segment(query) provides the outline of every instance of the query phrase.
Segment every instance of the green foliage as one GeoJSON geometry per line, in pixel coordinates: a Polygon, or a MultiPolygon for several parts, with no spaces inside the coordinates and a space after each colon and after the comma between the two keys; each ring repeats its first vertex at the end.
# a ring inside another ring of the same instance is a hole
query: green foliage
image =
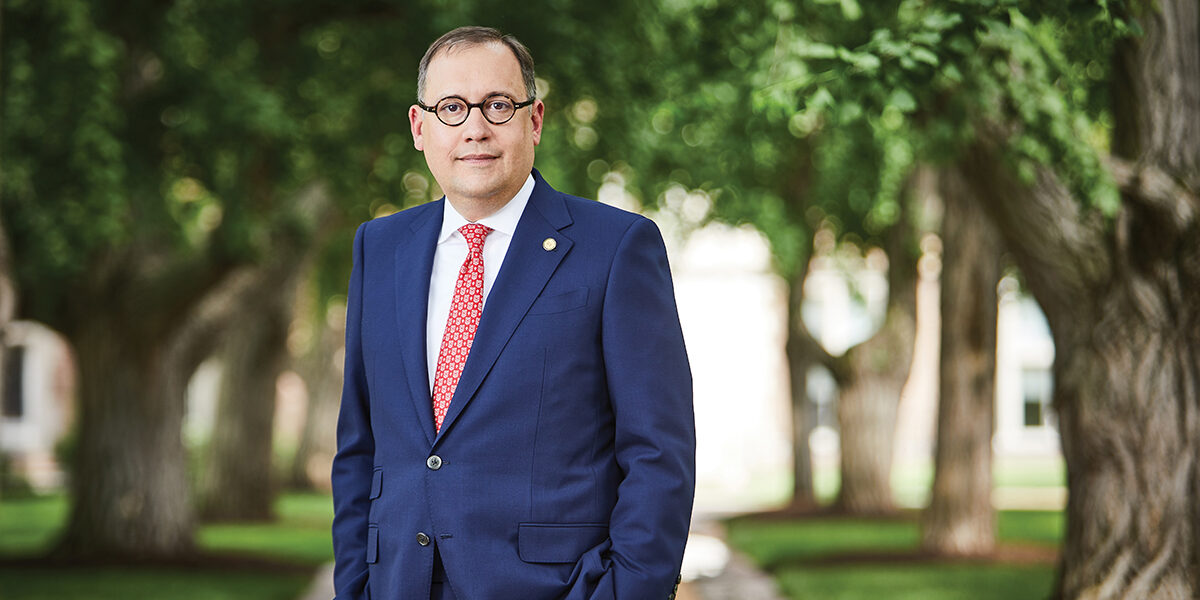
{"type": "Polygon", "coordinates": [[[89,257],[102,252],[107,245],[128,239],[126,228],[130,215],[125,209],[124,188],[129,177],[126,150],[117,135],[126,117],[111,99],[120,86],[118,68],[123,50],[119,40],[95,26],[92,4],[82,0],[20,0],[4,3],[4,30],[1,72],[3,95],[0,117],[3,126],[2,151],[4,172],[0,187],[4,202],[3,210],[13,246],[18,249],[17,272],[21,281],[42,277],[60,285],[84,271],[89,257]]]}
{"type": "Polygon", "coordinates": [[[185,0],[166,3],[14,0],[3,5],[3,166],[0,205],[10,232],[26,311],[52,323],[62,320],[90,279],[130,253],[154,257],[155,273],[186,266],[253,262],[272,250],[274,236],[296,227],[299,197],[319,183],[338,207],[332,218],[315,290],[322,299],[343,292],[349,232],[356,222],[434,198],[439,192],[410,140],[406,112],[415,95],[416,63],[429,41],[463,22],[487,24],[515,34],[533,50],[548,112],[537,165],[560,189],[587,196],[614,170],[646,205],[655,205],[673,185],[706,191],[715,201],[711,218],[755,224],[769,237],[781,274],[796,273],[806,263],[813,231],[822,225],[863,244],[875,244],[910,211],[905,185],[916,164],[951,160],[980,135],[1004,135],[1012,168],[1030,177],[1036,165],[1052,165],[1089,204],[1111,213],[1118,199],[1100,161],[1110,127],[1107,56],[1116,40],[1139,33],[1129,8],[1119,0],[1072,0],[1050,3],[1009,0],[774,1],[748,4],[709,0],[672,0],[654,4],[542,2],[500,6],[481,2],[394,4],[276,0],[255,3],[185,0]]]}
{"type": "Polygon", "coordinates": [[[132,296],[154,292],[129,286],[151,282],[184,283],[183,297],[199,293],[214,278],[203,275],[229,264],[255,262],[272,252],[280,235],[310,236],[304,225],[302,199],[316,184],[323,186],[336,209],[320,224],[329,227],[362,221],[385,205],[429,190],[407,175],[421,164],[408,139],[406,109],[413,95],[416,61],[432,33],[426,23],[406,21],[399,8],[384,10],[368,2],[324,3],[265,2],[261,3],[176,1],[168,3],[55,1],[4,3],[3,72],[3,210],[13,246],[24,312],[68,331],[87,315],[85,303],[118,287],[132,296]]]}
{"type": "MultiPolygon", "coordinates": [[[[1012,167],[1029,179],[1037,165],[1052,166],[1079,196],[1110,215],[1119,199],[1098,155],[1105,150],[1103,132],[1112,126],[1107,112],[1105,61],[1113,41],[1136,31],[1119,10],[1103,0],[1054,3],[1049,9],[1015,0],[974,1],[964,0],[907,0],[872,11],[869,37],[833,24],[799,21],[789,32],[790,41],[770,67],[777,74],[758,90],[757,103],[766,111],[792,111],[791,128],[798,137],[843,136],[857,128],[868,127],[885,160],[839,161],[845,170],[862,172],[873,166],[880,179],[872,200],[882,207],[895,203],[896,182],[915,160],[943,161],[952,159],[980,135],[1003,135],[1012,167]]],[[[866,224],[886,222],[892,208],[870,217],[866,224]]]]}
{"type": "Polygon", "coordinates": [[[672,184],[705,191],[715,199],[713,218],[735,223],[751,222],[769,238],[780,273],[797,273],[807,260],[812,231],[818,226],[806,217],[808,185],[813,169],[807,144],[798,142],[788,131],[787,113],[759,111],[754,100],[753,83],[779,42],[780,22],[777,5],[707,2],[691,5],[687,11],[656,13],[646,6],[635,20],[637,31],[631,39],[646,40],[645,45],[623,61],[624,77],[631,79],[633,97],[622,100],[624,122],[610,129],[628,131],[629,141],[622,147],[627,163],[633,166],[627,179],[647,204],[654,204],[672,184]]]}

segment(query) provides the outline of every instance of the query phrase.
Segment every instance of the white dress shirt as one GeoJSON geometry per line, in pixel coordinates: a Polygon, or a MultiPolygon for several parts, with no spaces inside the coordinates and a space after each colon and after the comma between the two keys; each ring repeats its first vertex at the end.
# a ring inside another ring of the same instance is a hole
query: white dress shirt
{"type": "MultiPolygon", "coordinates": [[[[447,200],[444,204],[443,220],[434,255],[428,302],[426,345],[427,366],[431,393],[434,383],[438,356],[460,268],[467,257],[468,247],[466,240],[457,229],[469,223],[447,200]]],[[[483,250],[484,272],[483,295],[485,307],[489,293],[503,262],[516,228],[534,188],[534,180],[531,174],[514,197],[497,212],[476,222],[494,229],[485,239],[483,250]]]]}

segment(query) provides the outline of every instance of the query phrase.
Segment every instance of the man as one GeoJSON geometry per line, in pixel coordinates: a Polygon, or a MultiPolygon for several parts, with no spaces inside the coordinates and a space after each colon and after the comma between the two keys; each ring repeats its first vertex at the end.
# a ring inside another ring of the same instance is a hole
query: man
{"type": "Polygon", "coordinates": [[[543,124],[544,104],[536,98],[532,58],[516,39],[485,28],[456,28],[433,43],[419,64],[418,103],[409,109],[412,136],[446,198],[363,224],[357,232],[348,302],[344,391],[338,425],[338,453],[333,466],[336,599],[584,600],[663,600],[673,597],[689,523],[694,489],[694,430],[690,376],[664,247],[657,228],[646,218],[554,191],[532,167],[543,124]]]}

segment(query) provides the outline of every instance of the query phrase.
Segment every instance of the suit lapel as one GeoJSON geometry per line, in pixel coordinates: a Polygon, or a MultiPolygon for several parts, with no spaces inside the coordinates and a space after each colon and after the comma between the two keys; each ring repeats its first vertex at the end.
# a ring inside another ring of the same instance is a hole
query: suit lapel
{"type": "Polygon", "coordinates": [[[489,293],[471,349],[438,437],[443,437],[473,397],[516,328],[574,243],[558,231],[572,223],[561,195],[551,188],[535,169],[535,188],[514,233],[500,272],[489,293]],[[547,251],[542,244],[548,238],[553,238],[557,246],[547,251]]]}
{"type": "Polygon", "coordinates": [[[430,282],[434,254],[443,214],[442,201],[428,204],[429,210],[415,218],[411,226],[412,235],[401,240],[396,249],[395,256],[396,306],[403,367],[410,386],[409,395],[430,445],[434,443],[434,429],[426,353],[426,328],[430,282]]]}

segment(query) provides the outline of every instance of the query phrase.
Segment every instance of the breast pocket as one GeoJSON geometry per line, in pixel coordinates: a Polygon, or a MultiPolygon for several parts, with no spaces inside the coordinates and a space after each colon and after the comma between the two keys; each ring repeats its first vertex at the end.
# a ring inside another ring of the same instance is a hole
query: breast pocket
{"type": "Polygon", "coordinates": [[[562,313],[586,306],[588,297],[588,288],[584,287],[562,293],[538,298],[531,307],[528,314],[532,315],[562,313]]]}

